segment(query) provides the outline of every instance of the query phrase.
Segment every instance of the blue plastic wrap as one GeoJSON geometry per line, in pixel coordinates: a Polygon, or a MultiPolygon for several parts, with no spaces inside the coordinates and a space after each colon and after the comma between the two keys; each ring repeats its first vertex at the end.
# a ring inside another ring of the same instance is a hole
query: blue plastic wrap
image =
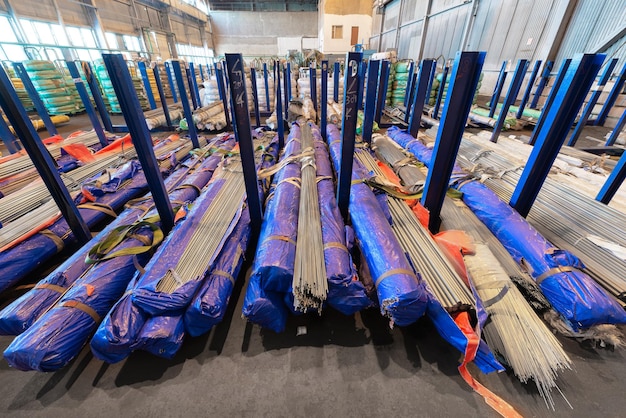
{"type": "MultiPolygon", "coordinates": [[[[376,286],[381,313],[390,318],[396,325],[403,326],[414,322],[425,313],[428,302],[428,298],[424,283],[416,277],[379,204],[370,187],[361,182],[362,178],[359,174],[359,164],[356,160],[352,178],[354,183],[351,188],[349,210],[352,223],[358,242],[376,286]]],[[[340,155],[341,135],[337,127],[331,124],[327,128],[327,136],[330,147],[330,152],[336,167],[339,165],[340,155]]]]}
{"type": "Polygon", "coordinates": [[[148,318],[143,326],[134,346],[134,350],[143,350],[149,352],[154,355],[164,358],[171,359],[181,347],[185,336],[185,329],[182,314],[175,315],[165,315],[148,318]]]}
{"type": "MultiPolygon", "coordinates": [[[[484,184],[475,181],[460,183],[459,191],[463,192],[463,201],[491,231],[500,241],[516,261],[530,267],[532,277],[536,280],[547,272],[554,271],[538,283],[541,290],[557,312],[561,314],[574,329],[585,328],[600,324],[609,324],[626,323],[626,311],[615,301],[590,277],[579,269],[584,269],[582,262],[570,252],[556,248],[550,243],[522,217],[484,184]],[[559,268],[572,269],[572,271],[559,271],[559,268]]],[[[432,151],[407,133],[394,127],[388,130],[388,135],[396,142],[410,151],[427,166],[431,164],[432,151]]],[[[451,182],[455,182],[464,175],[459,167],[455,165],[451,182]]]]}

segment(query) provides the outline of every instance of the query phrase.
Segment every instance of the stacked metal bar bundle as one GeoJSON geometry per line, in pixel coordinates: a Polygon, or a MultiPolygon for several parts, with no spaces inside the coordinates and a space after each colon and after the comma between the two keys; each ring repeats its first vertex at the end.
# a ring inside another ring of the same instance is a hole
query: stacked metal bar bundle
{"type": "MultiPolygon", "coordinates": [[[[149,130],[153,130],[166,125],[167,120],[162,109],[155,109],[148,111],[144,112],[145,117],[147,126],[149,130]]],[[[179,120],[183,118],[183,110],[182,105],[175,104],[168,106],[170,121],[174,122],[179,120]]]]}
{"type": "MultiPolygon", "coordinates": [[[[215,131],[223,129],[226,125],[223,103],[220,100],[203,107],[196,109],[193,113],[193,120],[196,127],[201,130],[215,131]]],[[[180,124],[180,128],[183,130],[187,130],[188,128],[186,119],[181,119],[180,124]]]]}
{"type": "MultiPolygon", "coordinates": [[[[626,323],[626,312],[598,285],[583,270],[584,266],[580,260],[570,252],[557,248],[549,242],[523,218],[482,183],[475,181],[457,181],[469,178],[460,167],[456,166],[453,173],[452,181],[457,189],[463,193],[463,200],[499,239],[518,263],[524,263],[548,300],[575,331],[580,329],[602,324],[626,323]]],[[[393,127],[388,132],[390,137],[413,153],[428,166],[431,162],[432,151],[411,136],[393,127]]]]}
{"type": "MultiPolygon", "coordinates": [[[[52,371],[63,367],[77,355],[104,316],[122,295],[133,275],[150,257],[150,249],[158,245],[162,237],[157,213],[148,197],[123,213],[115,228],[109,228],[97,237],[97,242],[92,242],[79,251],[83,257],[86,252],[90,261],[86,262],[81,258],[74,257],[74,264],[66,263],[34,289],[8,308],[13,307],[4,320],[8,325],[19,325],[18,318],[24,317],[24,313],[18,309],[17,302],[22,302],[21,309],[28,311],[33,309],[22,304],[36,300],[42,304],[32,313],[39,318],[33,323],[32,317],[20,326],[26,330],[10,344],[4,354],[10,365],[22,370],[52,371]],[[56,281],[61,284],[49,285],[56,281]],[[79,276],[74,275],[82,270],[79,276]]],[[[223,155],[220,151],[215,158],[197,159],[191,167],[197,170],[185,179],[191,168],[183,167],[168,185],[171,189],[170,198],[177,206],[197,198],[200,188],[211,178],[213,170],[223,155]]],[[[219,147],[225,152],[233,145],[231,141],[219,147]]]]}
{"type": "MultiPolygon", "coordinates": [[[[224,159],[216,170],[211,181],[182,221],[178,223],[145,267],[145,271],[136,273],[126,292],[100,324],[91,343],[92,352],[99,358],[109,362],[117,362],[128,356],[133,350],[145,348],[158,355],[167,356],[173,355],[179,346],[178,331],[184,329],[181,319],[187,307],[210,273],[224,247],[246,211],[244,182],[239,158],[234,156],[224,159]],[[168,326],[172,334],[164,329],[157,336],[151,331],[168,326]]],[[[262,149],[270,143],[266,138],[260,138],[263,146],[258,148],[257,156],[260,161],[264,154],[262,149]]]]}

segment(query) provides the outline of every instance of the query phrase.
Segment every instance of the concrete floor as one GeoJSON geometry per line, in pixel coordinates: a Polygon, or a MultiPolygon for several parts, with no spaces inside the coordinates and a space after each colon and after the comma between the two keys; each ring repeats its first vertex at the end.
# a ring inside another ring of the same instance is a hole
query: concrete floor
{"type": "MultiPolygon", "coordinates": [[[[291,317],[286,331],[280,335],[248,324],[240,318],[244,286],[241,282],[234,292],[226,319],[207,336],[187,339],[182,349],[173,360],[164,360],[142,352],[135,353],[119,364],[109,365],[93,358],[87,346],[72,364],[57,373],[20,372],[9,368],[5,360],[0,360],[0,416],[23,417],[106,417],[253,416],[283,417],[362,416],[499,416],[461,380],[457,370],[460,354],[439,337],[429,320],[423,318],[409,327],[390,329],[386,320],[375,310],[367,310],[348,318],[329,308],[322,316],[291,317]],[[307,334],[297,336],[297,326],[306,326],[307,334]]],[[[511,404],[524,416],[586,417],[595,416],[621,417],[626,407],[626,364],[624,352],[596,349],[569,339],[560,339],[574,362],[573,370],[562,374],[559,385],[573,409],[555,392],[556,411],[548,410],[533,385],[523,385],[509,372],[486,376],[474,370],[478,380],[511,404]]],[[[11,341],[11,337],[0,337],[0,349],[4,350],[11,341]]],[[[77,128],[78,119],[60,130],[68,133],[77,128]]]]}

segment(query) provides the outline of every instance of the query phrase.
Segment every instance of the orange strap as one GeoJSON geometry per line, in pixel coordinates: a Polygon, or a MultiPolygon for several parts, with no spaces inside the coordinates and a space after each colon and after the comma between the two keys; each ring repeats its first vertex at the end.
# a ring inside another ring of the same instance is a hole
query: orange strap
{"type": "Polygon", "coordinates": [[[467,364],[475,358],[479,345],[480,339],[470,325],[469,316],[467,312],[462,312],[455,316],[454,320],[468,340],[466,351],[461,364],[458,368],[460,374],[469,386],[473,388],[475,392],[482,396],[488,405],[502,416],[507,418],[522,417],[513,407],[488,389],[473,378],[467,368],[467,364]]]}

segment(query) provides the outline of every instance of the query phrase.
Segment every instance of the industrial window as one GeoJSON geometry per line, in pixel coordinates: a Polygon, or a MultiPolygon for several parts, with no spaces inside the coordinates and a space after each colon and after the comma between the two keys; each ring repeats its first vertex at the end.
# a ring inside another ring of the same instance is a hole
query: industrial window
{"type": "Polygon", "coordinates": [[[343,39],[343,26],[341,25],[333,25],[332,28],[332,39],[343,39]]]}

